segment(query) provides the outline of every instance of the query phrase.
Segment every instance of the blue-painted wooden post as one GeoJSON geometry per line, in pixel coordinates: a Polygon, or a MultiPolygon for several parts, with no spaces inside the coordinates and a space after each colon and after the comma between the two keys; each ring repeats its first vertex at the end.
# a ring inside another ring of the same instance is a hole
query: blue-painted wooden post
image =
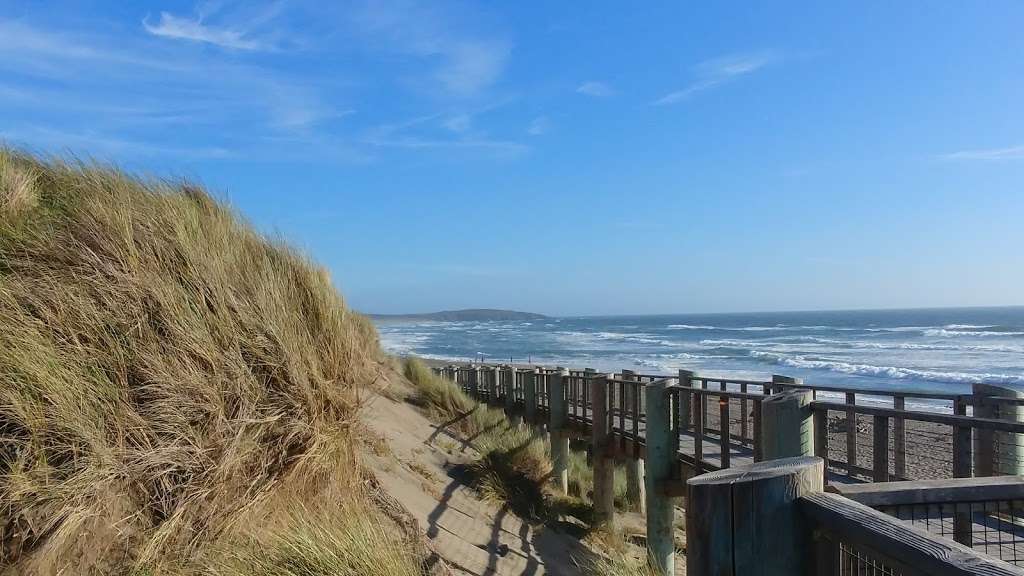
{"type": "Polygon", "coordinates": [[[810,406],[812,399],[812,390],[790,389],[785,391],[776,393],[762,401],[761,431],[763,456],[765,460],[802,456],[814,456],[814,438],[813,411],[810,406]]]}
{"type": "Polygon", "coordinates": [[[675,546],[674,541],[674,529],[675,499],[665,493],[661,486],[671,479],[676,461],[676,432],[673,428],[672,407],[669,380],[662,380],[646,385],[644,391],[647,408],[646,447],[646,501],[647,515],[646,520],[648,552],[652,563],[664,575],[674,575],[675,546]]]}
{"type": "MultiPolygon", "coordinates": [[[[977,428],[974,433],[975,476],[1012,475],[1024,475],[1024,435],[1013,432],[994,431],[977,428]]],[[[1004,386],[985,384],[973,384],[972,392],[976,401],[974,405],[974,416],[1018,422],[1024,421],[1024,407],[1011,402],[999,402],[1000,398],[1007,398],[1013,400],[1024,398],[1024,394],[1018,390],[1004,386]]]]}
{"type": "Polygon", "coordinates": [[[568,369],[559,367],[556,372],[549,376],[549,407],[550,417],[549,421],[553,467],[552,477],[564,495],[568,495],[569,437],[566,425],[568,418],[568,408],[566,396],[565,381],[568,376],[568,369]]]}

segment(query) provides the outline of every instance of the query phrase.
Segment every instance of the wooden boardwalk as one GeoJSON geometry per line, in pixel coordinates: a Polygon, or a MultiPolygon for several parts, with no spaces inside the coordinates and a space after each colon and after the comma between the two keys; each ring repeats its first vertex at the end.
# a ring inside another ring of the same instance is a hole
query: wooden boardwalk
{"type": "MultiPolygon", "coordinates": [[[[958,491],[951,497],[943,486],[922,489],[931,499],[925,503],[906,500],[898,508],[876,507],[890,516],[933,535],[972,546],[976,551],[1024,566],[1024,513],[1024,444],[1024,400],[1013,390],[1001,396],[998,387],[988,386],[985,394],[950,395],[870,390],[841,391],[845,402],[823,401],[817,396],[837,397],[837,388],[808,386],[796,379],[776,375],[771,381],[748,381],[703,377],[681,370],[677,377],[631,373],[600,374],[594,371],[498,366],[443,367],[438,371],[484,403],[503,407],[512,416],[552,430],[552,453],[568,449],[568,438],[575,437],[588,443],[594,456],[595,514],[608,519],[615,514],[608,491],[598,487],[611,482],[606,462],[614,459],[626,463],[628,484],[653,508],[663,512],[672,498],[687,495],[687,480],[703,473],[755,466],[763,460],[804,455],[820,457],[821,482],[842,490],[841,486],[876,485],[900,494],[902,485],[942,478],[958,491]],[[961,490],[977,476],[989,476],[1012,473],[1010,493],[985,485],[972,495],[961,490]],[[907,397],[948,403],[953,414],[905,409],[907,397]],[[644,481],[644,467],[634,464],[646,461],[648,472],[644,481]],[[602,426],[595,430],[595,411],[602,426]],[[872,404],[857,402],[866,396],[872,404]],[[657,457],[648,458],[649,447],[657,457]]],[[[837,514],[862,518],[864,513],[827,498],[814,497],[812,508],[827,517],[837,514]]],[[[857,566],[876,566],[856,553],[854,545],[836,548],[857,566]]],[[[648,517],[648,535],[666,534],[658,525],[671,525],[671,518],[648,517]]],[[[649,540],[649,546],[662,549],[659,557],[668,563],[672,550],[649,540]]]]}

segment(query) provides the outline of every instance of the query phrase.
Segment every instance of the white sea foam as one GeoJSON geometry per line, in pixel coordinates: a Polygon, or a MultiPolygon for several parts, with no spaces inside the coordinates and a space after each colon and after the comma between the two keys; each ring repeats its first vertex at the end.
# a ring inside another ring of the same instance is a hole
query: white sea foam
{"type": "Polygon", "coordinates": [[[421,346],[430,340],[430,334],[412,332],[414,333],[392,332],[387,332],[381,331],[379,335],[381,347],[388,352],[398,354],[406,354],[415,352],[423,347],[421,346]]]}
{"type": "MultiPolygon", "coordinates": [[[[1005,353],[1024,353],[1024,346],[1006,345],[918,343],[906,342],[874,342],[854,340],[842,340],[809,336],[784,337],[789,341],[793,341],[832,346],[831,347],[871,350],[910,350],[933,351],[959,351],[1005,353]]],[[[741,348],[760,348],[789,346],[781,342],[722,339],[723,340],[701,340],[701,345],[718,346],[729,346],[741,348]]]]}
{"type": "Polygon", "coordinates": [[[1024,332],[1020,331],[986,330],[951,330],[944,328],[928,329],[922,333],[926,336],[933,337],[952,338],[965,336],[978,337],[995,337],[1018,336],[1024,336],[1024,332]]]}
{"type": "Polygon", "coordinates": [[[915,379],[936,382],[961,383],[995,383],[1024,385],[1024,376],[1011,374],[947,372],[888,366],[879,366],[846,362],[832,359],[780,354],[780,353],[751,350],[748,354],[754,358],[796,368],[827,370],[840,373],[856,375],[886,377],[896,379],[915,379]]]}

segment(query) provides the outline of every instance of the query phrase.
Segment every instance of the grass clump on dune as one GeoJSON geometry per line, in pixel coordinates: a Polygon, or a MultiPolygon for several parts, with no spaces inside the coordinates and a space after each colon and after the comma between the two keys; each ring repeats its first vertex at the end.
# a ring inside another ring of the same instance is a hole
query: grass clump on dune
{"type": "MultiPolygon", "coordinates": [[[[405,362],[404,374],[416,387],[418,396],[415,400],[435,418],[473,444],[481,456],[471,467],[477,476],[477,486],[485,496],[511,504],[522,517],[537,517],[551,512],[552,503],[542,490],[543,483],[550,477],[552,467],[549,443],[530,426],[513,426],[501,409],[488,408],[467,395],[456,384],[433,373],[431,369],[416,358],[408,358],[405,362]]],[[[570,495],[589,507],[592,498],[593,473],[584,452],[575,450],[570,453],[569,468],[569,485],[570,495]]],[[[615,476],[616,505],[625,505],[626,484],[625,470],[617,465],[615,476]]]]}
{"type": "MultiPolygon", "coordinates": [[[[206,545],[230,531],[237,514],[268,498],[283,479],[302,484],[302,463],[330,459],[338,443],[348,443],[361,388],[374,380],[379,353],[375,331],[366,319],[349,311],[325,271],[282,243],[265,238],[197,186],[136,178],[112,168],[37,158],[0,149],[0,543],[0,571],[12,565],[17,573],[108,573],[161,565],[196,556],[206,545]]],[[[357,479],[356,465],[350,456],[333,471],[357,479]]]]}
{"type": "Polygon", "coordinates": [[[208,571],[210,576],[418,576],[422,573],[419,555],[409,548],[403,539],[395,535],[388,523],[373,509],[363,504],[349,501],[329,510],[312,510],[299,506],[290,511],[285,525],[254,540],[247,546],[225,551],[224,559],[208,571]]]}

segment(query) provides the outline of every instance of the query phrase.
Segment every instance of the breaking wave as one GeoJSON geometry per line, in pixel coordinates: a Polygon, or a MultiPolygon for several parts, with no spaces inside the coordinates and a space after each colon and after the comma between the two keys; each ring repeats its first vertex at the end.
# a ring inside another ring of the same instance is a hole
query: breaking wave
{"type": "Polygon", "coordinates": [[[796,355],[787,355],[756,350],[751,350],[748,355],[759,360],[796,368],[826,370],[844,374],[902,379],[915,379],[933,382],[958,383],[966,384],[975,383],[1007,384],[1024,385],[1024,376],[1008,374],[952,372],[935,371],[889,366],[880,366],[852,363],[842,361],[796,355]]]}

